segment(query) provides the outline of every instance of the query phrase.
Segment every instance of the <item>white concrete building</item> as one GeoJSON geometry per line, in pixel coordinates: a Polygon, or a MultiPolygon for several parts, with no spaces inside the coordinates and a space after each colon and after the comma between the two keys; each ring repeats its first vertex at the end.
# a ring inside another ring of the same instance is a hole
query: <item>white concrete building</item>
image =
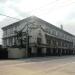
{"type": "Polygon", "coordinates": [[[62,54],[62,55],[65,55],[65,54],[74,54],[75,51],[74,51],[74,46],[75,46],[75,44],[74,44],[74,38],[75,38],[75,36],[43,20],[42,20],[41,19],[34,16],[29,17],[18,22],[11,24],[11,25],[9,25],[2,28],[3,29],[3,45],[4,47],[8,48],[8,52],[9,52],[9,57],[13,58],[13,57],[16,58],[16,57],[19,57],[20,58],[20,57],[24,57],[25,56],[61,55],[62,54]],[[29,36],[29,49],[28,50],[26,50],[27,48],[26,48],[27,47],[27,36],[26,36],[26,33],[28,33],[29,36]],[[17,33],[16,32],[18,32],[18,33],[21,31],[22,32],[22,35],[21,35],[22,37],[19,37],[19,35],[16,35],[17,33]],[[14,47],[17,47],[18,49],[17,52],[14,47]],[[22,48],[20,46],[21,46],[22,43],[22,48]],[[12,48],[14,48],[13,51],[12,48]],[[20,57],[18,55],[20,55],[20,57]],[[18,36],[18,39],[17,36],[18,36]],[[27,32],[27,31],[29,31],[27,32]],[[21,52],[23,52],[21,53],[21,52]],[[24,52],[26,52],[24,53],[24,52]],[[11,55],[11,54],[13,54],[11,55]],[[20,48],[19,48],[20,47],[20,48]],[[22,49],[22,50],[21,50],[22,49]],[[15,51],[16,51],[16,52],[15,51]],[[15,56],[14,55],[15,55],[15,56]],[[16,55],[17,55],[17,56],[16,55]]]}

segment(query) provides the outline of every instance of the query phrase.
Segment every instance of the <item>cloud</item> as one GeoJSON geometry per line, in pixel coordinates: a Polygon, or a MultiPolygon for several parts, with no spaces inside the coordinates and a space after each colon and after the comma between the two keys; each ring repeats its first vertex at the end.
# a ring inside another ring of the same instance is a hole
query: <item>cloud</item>
{"type": "Polygon", "coordinates": [[[0,3],[5,3],[9,0],[0,0],[0,3]]]}
{"type": "Polygon", "coordinates": [[[65,30],[69,32],[70,33],[75,35],[75,19],[71,19],[73,20],[69,20],[69,21],[64,23],[63,25],[65,30]]]}
{"type": "Polygon", "coordinates": [[[75,19],[75,10],[73,11],[72,11],[67,15],[66,19],[70,20],[75,19]]]}
{"type": "MultiPolygon", "coordinates": [[[[61,23],[62,24],[63,24],[65,30],[66,30],[73,33],[75,32],[74,28],[75,26],[74,27],[75,21],[74,23],[75,19],[75,9],[74,11],[75,7],[75,3],[72,2],[75,2],[75,0],[0,0],[0,13],[5,14],[9,16],[14,17],[21,19],[31,15],[34,15],[39,17],[42,18],[42,19],[47,21],[59,27],[61,23]],[[72,25],[73,30],[69,29],[71,28],[72,25]]],[[[15,19],[11,19],[3,16],[4,17],[0,16],[0,20],[2,21],[0,24],[3,25],[9,24],[16,21],[13,20],[15,19]],[[3,18],[3,22],[2,20],[3,18]]],[[[1,25],[0,27],[2,27],[1,25]]]]}

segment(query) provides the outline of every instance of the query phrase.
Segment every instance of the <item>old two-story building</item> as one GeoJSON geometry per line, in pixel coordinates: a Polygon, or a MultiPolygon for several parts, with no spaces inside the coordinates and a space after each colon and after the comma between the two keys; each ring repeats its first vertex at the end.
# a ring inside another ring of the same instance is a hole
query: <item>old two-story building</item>
{"type": "Polygon", "coordinates": [[[22,20],[12,24],[4,27],[2,28],[3,32],[3,47],[9,48],[8,49],[8,57],[11,58],[20,58],[30,56],[43,56],[58,55],[70,55],[75,54],[75,36],[67,32],[62,29],[55,26],[39,18],[34,16],[31,16],[22,20]]]}

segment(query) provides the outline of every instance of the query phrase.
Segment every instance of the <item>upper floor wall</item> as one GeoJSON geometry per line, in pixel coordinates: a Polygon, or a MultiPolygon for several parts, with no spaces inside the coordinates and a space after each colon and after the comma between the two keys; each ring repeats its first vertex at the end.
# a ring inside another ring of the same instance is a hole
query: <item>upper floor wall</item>
{"type": "Polygon", "coordinates": [[[73,36],[64,32],[63,31],[56,28],[55,28],[48,26],[45,25],[45,27],[43,27],[46,33],[47,33],[54,37],[65,40],[72,42],[73,42],[73,36]]]}
{"type": "MultiPolygon", "coordinates": [[[[14,25],[7,26],[7,27],[3,29],[3,38],[13,36],[15,35],[15,30],[19,31],[20,30],[25,27],[25,26],[28,22],[28,26],[34,27],[38,28],[36,27],[41,26],[43,28],[46,33],[50,34],[50,36],[51,36],[62,39],[68,41],[73,42],[73,37],[74,39],[73,35],[65,31],[60,29],[61,28],[58,28],[51,24],[47,23],[47,22],[40,19],[36,17],[30,17],[28,18],[23,20],[13,24],[14,25]]],[[[24,28],[24,30],[25,30],[25,29],[24,28]]]]}

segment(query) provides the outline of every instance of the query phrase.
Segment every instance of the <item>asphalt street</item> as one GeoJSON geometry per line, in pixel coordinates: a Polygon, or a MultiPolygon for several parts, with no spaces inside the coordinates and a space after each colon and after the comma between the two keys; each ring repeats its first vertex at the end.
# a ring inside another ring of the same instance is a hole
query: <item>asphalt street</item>
{"type": "Polygon", "coordinates": [[[21,59],[7,60],[0,60],[0,75],[75,75],[75,56],[58,56],[54,57],[56,56],[53,56],[49,57],[38,57],[25,59],[21,59]]]}

